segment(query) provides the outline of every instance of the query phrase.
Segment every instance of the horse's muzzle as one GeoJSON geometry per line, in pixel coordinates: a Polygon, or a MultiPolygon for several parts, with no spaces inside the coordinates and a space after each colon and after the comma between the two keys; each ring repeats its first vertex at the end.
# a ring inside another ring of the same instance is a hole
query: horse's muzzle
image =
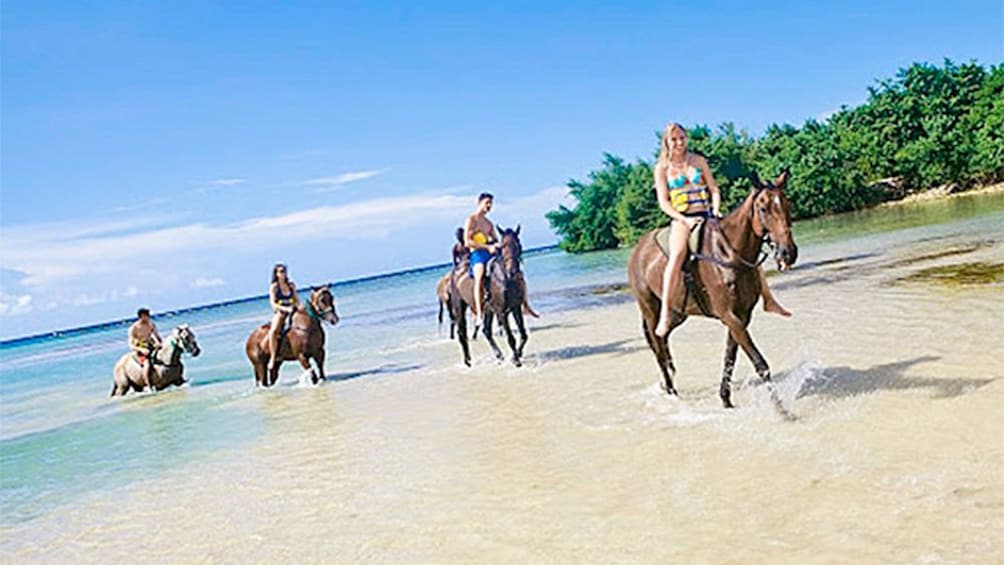
{"type": "Polygon", "coordinates": [[[201,354],[201,349],[196,345],[197,346],[193,346],[191,353],[193,357],[197,357],[201,354]]]}
{"type": "Polygon", "coordinates": [[[796,245],[792,244],[791,246],[777,246],[776,258],[778,269],[783,272],[788,270],[797,262],[798,250],[796,245]]]}

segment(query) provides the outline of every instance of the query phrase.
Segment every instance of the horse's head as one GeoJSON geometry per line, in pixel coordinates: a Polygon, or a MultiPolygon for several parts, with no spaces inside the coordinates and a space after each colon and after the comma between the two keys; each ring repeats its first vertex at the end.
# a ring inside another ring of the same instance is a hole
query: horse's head
{"type": "Polygon", "coordinates": [[[178,326],[173,330],[172,337],[172,341],[182,348],[182,350],[195,357],[199,356],[201,350],[194,332],[186,323],[178,326]]]}
{"type": "Polygon", "coordinates": [[[318,318],[322,319],[335,326],[339,322],[339,318],[336,312],[335,301],[329,284],[317,288],[312,291],[308,302],[318,318]]]}
{"type": "Polygon", "coordinates": [[[507,229],[497,226],[500,236],[500,241],[499,252],[501,256],[502,265],[507,277],[514,277],[520,270],[520,264],[522,256],[522,246],[519,237],[520,227],[519,225],[514,229],[507,229]]]}
{"type": "Polygon", "coordinates": [[[786,169],[773,181],[762,182],[754,171],[750,176],[754,189],[752,200],[753,231],[756,235],[767,240],[773,251],[779,270],[786,271],[797,261],[798,249],[791,232],[791,220],[790,203],[784,191],[790,172],[786,169]]]}

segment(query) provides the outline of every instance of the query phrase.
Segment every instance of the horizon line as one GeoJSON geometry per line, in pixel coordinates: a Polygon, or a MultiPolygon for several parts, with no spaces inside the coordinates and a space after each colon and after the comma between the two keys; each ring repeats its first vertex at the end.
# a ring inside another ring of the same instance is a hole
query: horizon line
{"type": "MultiPolygon", "coordinates": [[[[33,334],[14,337],[0,340],[0,347],[6,347],[28,342],[83,333],[92,330],[109,328],[132,321],[133,317],[118,319],[67,328],[51,330],[33,334]]],[[[434,264],[356,277],[329,283],[321,283],[307,286],[298,290],[312,290],[327,284],[334,286],[346,286],[384,278],[399,276],[441,268],[450,267],[452,263],[444,262],[434,264]]],[[[151,314],[151,318],[166,317],[172,317],[190,312],[213,309],[267,298],[268,294],[254,295],[183,307],[151,314]]],[[[534,254],[561,248],[558,243],[534,247],[524,250],[524,254],[534,254]]]]}

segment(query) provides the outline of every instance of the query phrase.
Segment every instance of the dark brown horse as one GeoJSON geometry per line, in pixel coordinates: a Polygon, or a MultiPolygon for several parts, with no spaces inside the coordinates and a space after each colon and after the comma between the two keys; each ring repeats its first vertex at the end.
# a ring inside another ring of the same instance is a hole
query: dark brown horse
{"type": "MultiPolygon", "coordinates": [[[[688,315],[699,315],[719,319],[728,329],[723,373],[719,393],[725,407],[731,407],[731,380],[738,346],[742,347],[763,380],[770,381],[770,370],[747,330],[753,309],[760,296],[760,274],[758,257],[765,242],[772,246],[779,269],[785,271],[797,260],[797,249],[791,233],[790,205],[783,190],[789,175],[786,169],[773,183],[762,183],[754,173],[751,178],[754,188],[739,207],[721,220],[709,219],[699,229],[704,229],[703,240],[696,256],[685,268],[693,282],[680,284],[673,300],[670,332],[685,321],[688,315]]],[[[657,243],[654,231],[643,235],[635,247],[628,263],[629,280],[643,318],[643,331],[664,377],[663,387],[670,396],[676,394],[673,384],[675,369],[669,349],[669,335],[661,339],[655,334],[661,303],[662,280],[667,258],[657,243]]]]}
{"type": "MultiPolygon", "coordinates": [[[[493,321],[497,318],[506,335],[509,346],[513,354],[512,361],[517,367],[522,365],[521,359],[528,336],[523,316],[524,288],[521,266],[522,247],[519,239],[520,227],[513,230],[497,227],[501,237],[499,252],[494,256],[487,267],[486,282],[487,286],[484,305],[483,333],[497,359],[502,360],[503,354],[494,339],[492,329],[493,321]],[[518,346],[509,321],[510,314],[516,324],[521,337],[518,346]]],[[[457,324],[457,336],[460,343],[465,364],[470,366],[470,359],[466,315],[466,309],[474,303],[474,284],[466,269],[455,269],[451,280],[450,303],[451,313],[457,324]]]]}
{"type": "Polygon", "coordinates": [[[324,369],[325,351],[324,347],[325,335],[320,321],[326,321],[334,325],[338,323],[339,319],[335,310],[335,302],[329,285],[316,288],[311,293],[308,301],[297,308],[292,317],[289,329],[281,339],[276,363],[271,372],[267,369],[270,356],[268,336],[270,325],[265,324],[255,329],[246,341],[246,353],[254,369],[256,386],[273,386],[277,380],[282,361],[298,360],[303,369],[311,371],[311,380],[313,384],[325,379],[324,369]],[[309,366],[312,358],[316,366],[316,371],[309,366]]]}

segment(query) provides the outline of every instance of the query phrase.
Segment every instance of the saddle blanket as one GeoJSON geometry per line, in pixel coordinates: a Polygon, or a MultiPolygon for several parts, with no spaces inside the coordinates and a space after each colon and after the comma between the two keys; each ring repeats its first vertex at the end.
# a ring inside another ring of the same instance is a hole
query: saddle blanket
{"type": "MultiPolygon", "coordinates": [[[[701,218],[699,223],[691,232],[688,241],[688,250],[690,254],[697,253],[700,248],[701,240],[706,222],[701,218]]],[[[662,252],[668,257],[669,253],[669,246],[670,226],[658,229],[655,233],[655,237],[657,244],[662,252]]]]}

